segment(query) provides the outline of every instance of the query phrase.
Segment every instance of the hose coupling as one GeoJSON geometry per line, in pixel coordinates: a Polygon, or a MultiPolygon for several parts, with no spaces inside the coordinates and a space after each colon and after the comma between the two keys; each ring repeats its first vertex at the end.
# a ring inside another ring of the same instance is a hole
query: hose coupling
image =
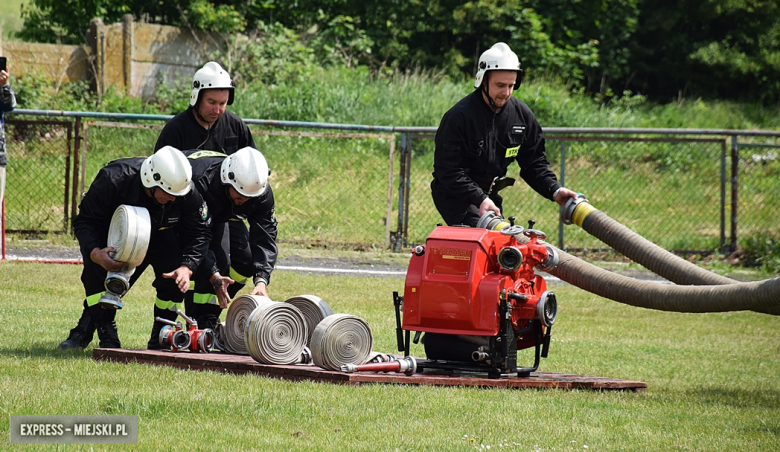
{"type": "Polygon", "coordinates": [[[577,193],[578,197],[575,199],[570,197],[561,209],[560,207],[560,220],[565,224],[571,224],[574,222],[572,220],[574,212],[581,203],[588,203],[588,199],[581,193],[577,193]]]}

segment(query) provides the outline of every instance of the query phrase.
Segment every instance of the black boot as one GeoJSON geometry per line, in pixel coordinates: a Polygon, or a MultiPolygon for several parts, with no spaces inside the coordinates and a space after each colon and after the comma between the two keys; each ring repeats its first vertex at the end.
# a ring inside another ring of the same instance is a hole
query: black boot
{"type": "MultiPolygon", "coordinates": [[[[147,345],[147,349],[154,350],[169,349],[169,346],[163,347],[159,340],[159,335],[162,328],[168,324],[166,324],[155,320],[152,329],[150,338],[147,345]]],[[[155,305],[154,310],[154,318],[159,317],[171,321],[175,321],[178,316],[177,312],[166,309],[162,309],[155,305]]]]}
{"type": "Polygon", "coordinates": [[[100,348],[121,348],[121,344],[119,339],[115,318],[117,310],[113,309],[103,309],[100,305],[96,305],[89,308],[89,314],[93,317],[97,330],[100,348]]]}
{"type": "Polygon", "coordinates": [[[216,329],[222,309],[218,305],[208,304],[202,304],[197,311],[197,314],[192,318],[197,322],[199,330],[210,329],[216,331],[216,329]]]}
{"type": "Polygon", "coordinates": [[[68,338],[59,344],[58,348],[64,350],[80,348],[83,349],[92,341],[96,327],[94,321],[90,315],[89,312],[86,300],[83,301],[84,308],[81,316],[75,328],[71,329],[68,338]]]}

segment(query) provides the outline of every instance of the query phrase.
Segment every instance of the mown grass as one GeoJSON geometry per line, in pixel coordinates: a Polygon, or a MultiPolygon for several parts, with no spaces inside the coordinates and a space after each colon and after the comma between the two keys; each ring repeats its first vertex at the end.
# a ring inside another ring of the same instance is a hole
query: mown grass
{"type": "MultiPolygon", "coordinates": [[[[90,346],[86,351],[62,352],[54,350],[81,313],[80,266],[0,262],[0,319],[4,339],[0,345],[0,428],[7,439],[9,414],[135,414],[139,416],[139,443],[126,449],[160,450],[181,446],[196,450],[483,450],[487,448],[515,450],[777,450],[780,433],[780,319],[751,312],[712,314],[682,314],[652,311],[621,305],[564,285],[550,286],[558,295],[560,305],[549,358],[542,361],[540,370],[646,381],[648,388],[645,393],[420,387],[397,385],[341,386],[147,366],[92,361],[90,346]]],[[[362,316],[371,326],[377,351],[396,352],[391,292],[403,290],[403,279],[309,275],[277,270],[270,290],[273,300],[308,293],[323,297],[336,311],[362,316]]],[[[144,348],[151,325],[152,280],[146,273],[126,298],[125,309],[118,313],[119,334],[126,348],[144,348]]],[[[67,446],[68,450],[88,450],[91,446],[67,446]]],[[[425,353],[416,345],[412,353],[420,357],[425,353]]]]}

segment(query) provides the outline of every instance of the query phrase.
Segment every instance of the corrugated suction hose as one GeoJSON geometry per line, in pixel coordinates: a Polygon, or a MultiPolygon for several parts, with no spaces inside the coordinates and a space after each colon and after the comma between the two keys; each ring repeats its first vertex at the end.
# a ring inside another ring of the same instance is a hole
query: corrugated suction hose
{"type": "MultiPolygon", "coordinates": [[[[710,272],[667,251],[619,223],[594,207],[584,197],[576,200],[569,200],[561,211],[561,219],[568,224],[574,223],[589,233],[625,256],[656,274],[676,284],[687,286],[711,286],[736,284],[740,285],[744,283],[710,272]]],[[[766,296],[770,298],[774,296],[776,301],[765,305],[761,302],[744,300],[739,294],[735,294],[733,311],[748,309],[769,314],[780,315],[780,293],[771,292],[772,283],[756,285],[759,292],[770,291],[766,296]],[[746,306],[746,303],[756,306],[739,308],[735,306],[746,306]]],[[[688,312],[703,312],[701,311],[684,311],[688,312]]]]}

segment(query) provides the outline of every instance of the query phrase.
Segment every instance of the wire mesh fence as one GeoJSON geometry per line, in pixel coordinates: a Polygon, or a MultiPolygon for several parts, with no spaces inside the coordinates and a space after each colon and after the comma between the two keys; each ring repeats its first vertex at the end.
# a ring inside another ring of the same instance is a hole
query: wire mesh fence
{"type": "Polygon", "coordinates": [[[5,230],[33,233],[44,231],[66,232],[69,224],[69,211],[68,206],[71,194],[71,169],[72,123],[63,121],[6,120],[6,137],[9,160],[6,171],[5,212],[5,230]]]}
{"type": "MultiPolygon", "coordinates": [[[[586,134],[573,131],[548,133],[546,150],[553,169],[566,186],[585,195],[593,206],[665,249],[692,252],[706,252],[731,248],[742,241],[780,238],[776,212],[780,195],[780,142],[777,136],[748,134],[733,139],[728,133],[685,136],[670,134],[586,134]]],[[[265,154],[272,172],[270,180],[276,199],[280,242],[325,247],[401,249],[423,242],[441,220],[430,197],[434,148],[431,132],[402,132],[397,150],[398,133],[369,133],[316,132],[295,127],[250,125],[257,147],[265,154]]],[[[119,157],[151,155],[162,121],[67,121],[7,121],[9,161],[6,197],[6,228],[9,232],[67,232],[79,199],[104,164],[119,157]]],[[[520,180],[502,191],[505,216],[514,216],[521,226],[534,219],[536,228],[546,232],[548,241],[568,250],[606,249],[605,245],[576,226],[561,226],[558,205],[541,197],[520,180]]],[[[517,177],[519,170],[514,165],[507,176],[517,177]]]]}
{"type": "MultiPolygon", "coordinates": [[[[553,169],[565,186],[585,195],[596,208],[665,249],[686,252],[732,251],[737,244],[737,217],[740,223],[740,237],[746,238],[752,234],[780,238],[780,229],[773,214],[779,203],[771,201],[780,195],[778,146],[773,138],[764,137],[760,153],[740,154],[736,168],[732,167],[727,139],[719,138],[583,136],[574,135],[549,135],[546,144],[547,154],[553,169]],[[737,205],[741,213],[736,217],[737,205]]],[[[408,205],[399,226],[401,233],[395,248],[423,243],[432,229],[443,222],[430,197],[434,147],[432,135],[411,134],[404,141],[401,158],[407,155],[406,193],[408,205]]],[[[502,191],[504,217],[514,216],[518,224],[526,226],[528,220],[534,220],[536,228],[546,232],[548,241],[568,250],[599,250],[607,247],[577,226],[563,226],[558,205],[540,196],[518,177],[519,168],[514,164],[507,175],[519,178],[515,185],[502,191]]]]}
{"type": "Polygon", "coordinates": [[[392,210],[392,187],[390,181],[394,178],[395,154],[395,136],[391,134],[328,133],[260,130],[253,133],[256,146],[266,157],[272,172],[269,181],[273,189],[276,202],[276,216],[279,223],[279,241],[321,246],[327,245],[357,248],[377,247],[388,248],[392,210]]]}

